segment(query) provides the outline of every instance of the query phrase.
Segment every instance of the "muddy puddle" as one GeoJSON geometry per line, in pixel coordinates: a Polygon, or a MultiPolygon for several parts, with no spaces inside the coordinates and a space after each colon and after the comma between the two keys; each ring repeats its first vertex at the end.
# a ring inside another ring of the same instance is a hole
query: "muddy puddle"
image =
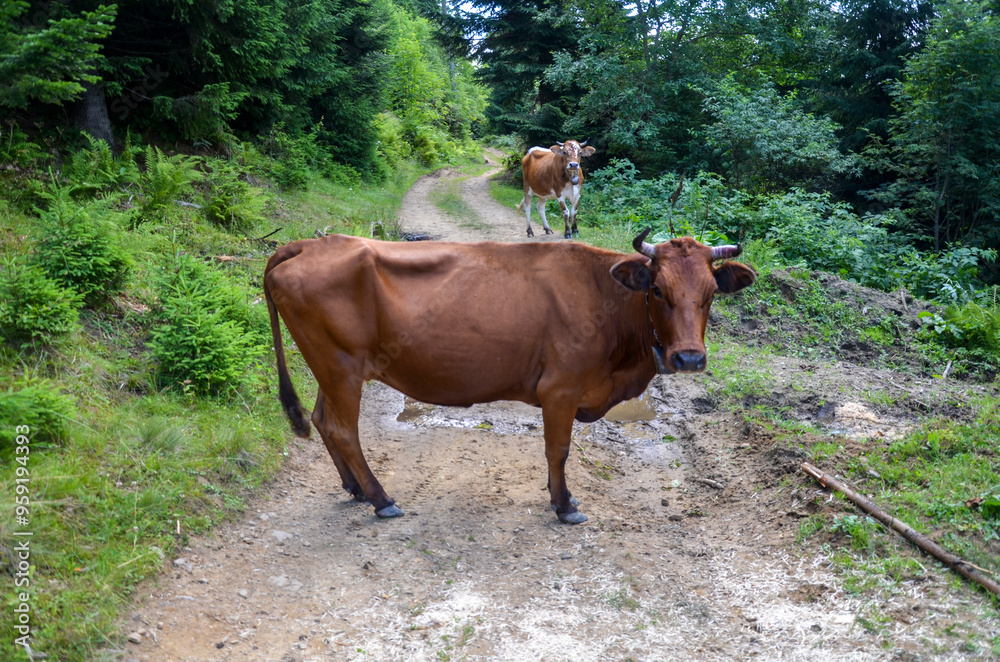
{"type": "MultiPolygon", "coordinates": [[[[683,455],[679,441],[687,416],[683,411],[667,408],[653,392],[647,391],[640,397],[621,403],[610,410],[603,419],[592,424],[575,423],[574,428],[574,439],[584,443],[615,444],[620,450],[654,466],[664,467],[679,466],[683,455]]],[[[542,431],[541,410],[518,402],[501,402],[476,405],[466,408],[431,405],[397,393],[398,412],[394,421],[407,427],[425,429],[443,427],[486,430],[503,436],[542,431]]]]}

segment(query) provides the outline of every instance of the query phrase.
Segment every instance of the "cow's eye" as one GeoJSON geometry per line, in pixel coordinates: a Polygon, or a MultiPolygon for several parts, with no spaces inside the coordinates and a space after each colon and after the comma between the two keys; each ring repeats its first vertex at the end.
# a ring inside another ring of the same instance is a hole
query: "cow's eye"
{"type": "Polygon", "coordinates": [[[665,299],[661,291],[658,286],[654,285],[652,287],[652,291],[655,297],[661,300],[665,299]]]}

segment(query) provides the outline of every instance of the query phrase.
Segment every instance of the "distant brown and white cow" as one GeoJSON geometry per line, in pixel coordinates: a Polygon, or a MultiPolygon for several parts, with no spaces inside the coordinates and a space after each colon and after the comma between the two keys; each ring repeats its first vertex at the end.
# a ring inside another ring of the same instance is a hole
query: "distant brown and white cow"
{"type": "Polygon", "coordinates": [[[565,239],[578,234],[576,217],[584,178],[580,160],[595,153],[595,148],[573,140],[559,142],[550,148],[532,147],[522,159],[524,197],[516,208],[525,210],[528,236],[534,236],[530,222],[532,194],[538,197],[536,205],[546,234],[554,233],[547,222],[545,211],[546,200],[556,199],[561,207],[565,228],[565,239]]]}
{"type": "Polygon", "coordinates": [[[707,366],[704,332],[715,292],[733,293],[753,283],[756,274],[749,266],[723,259],[739,255],[738,246],[710,248],[686,236],[655,245],[645,243],[649,228],[632,242],[637,253],[622,254],[577,243],[394,243],[337,235],[294,242],[279,248],[267,263],[263,282],[277,358],[280,400],[298,435],[307,437],[311,427],[290,380],[283,350],[279,314],[320,386],[312,417],[346,488],[356,499],[372,503],[379,518],[403,515],[376,479],[362,453],[358,431],[360,401],[365,381],[376,379],[422,402],[460,407],[499,400],[515,400],[542,407],[550,502],[562,522],[584,522],[564,479],[573,421],[593,422],[615,405],[642,393],[657,372],[700,372],[707,366]]]}

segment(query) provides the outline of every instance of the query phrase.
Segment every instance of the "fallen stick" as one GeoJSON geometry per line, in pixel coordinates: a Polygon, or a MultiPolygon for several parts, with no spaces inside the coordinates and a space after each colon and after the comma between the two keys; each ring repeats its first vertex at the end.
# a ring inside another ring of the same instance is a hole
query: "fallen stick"
{"type": "Polygon", "coordinates": [[[838,480],[807,462],[801,465],[801,469],[826,488],[839,491],[862,510],[887,527],[894,530],[926,553],[934,557],[965,578],[979,584],[996,595],[1000,595],[1000,584],[976,570],[974,566],[954,555],[901,521],[887,514],[866,498],[858,494],[838,480]]]}

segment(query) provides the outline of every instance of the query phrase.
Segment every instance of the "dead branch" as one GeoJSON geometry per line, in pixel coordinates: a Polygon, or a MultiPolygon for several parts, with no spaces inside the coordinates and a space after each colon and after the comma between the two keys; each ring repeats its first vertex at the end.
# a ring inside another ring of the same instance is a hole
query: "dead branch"
{"type": "Polygon", "coordinates": [[[944,549],[939,545],[901,521],[886,513],[866,498],[858,494],[838,480],[808,463],[803,463],[800,468],[827,489],[839,491],[863,511],[887,527],[897,532],[924,552],[936,558],[964,578],[977,583],[996,595],[1000,595],[1000,584],[979,571],[972,565],[944,549]]]}
{"type": "Polygon", "coordinates": [[[672,217],[675,205],[681,194],[684,181],[684,174],[682,171],[676,191],[667,199],[670,203],[670,211],[668,215],[668,223],[671,235],[676,237],[676,233],[672,221],[672,217]]]}
{"type": "Polygon", "coordinates": [[[254,238],[252,241],[262,241],[267,238],[275,234],[284,228],[282,226],[263,236],[254,238]]]}

